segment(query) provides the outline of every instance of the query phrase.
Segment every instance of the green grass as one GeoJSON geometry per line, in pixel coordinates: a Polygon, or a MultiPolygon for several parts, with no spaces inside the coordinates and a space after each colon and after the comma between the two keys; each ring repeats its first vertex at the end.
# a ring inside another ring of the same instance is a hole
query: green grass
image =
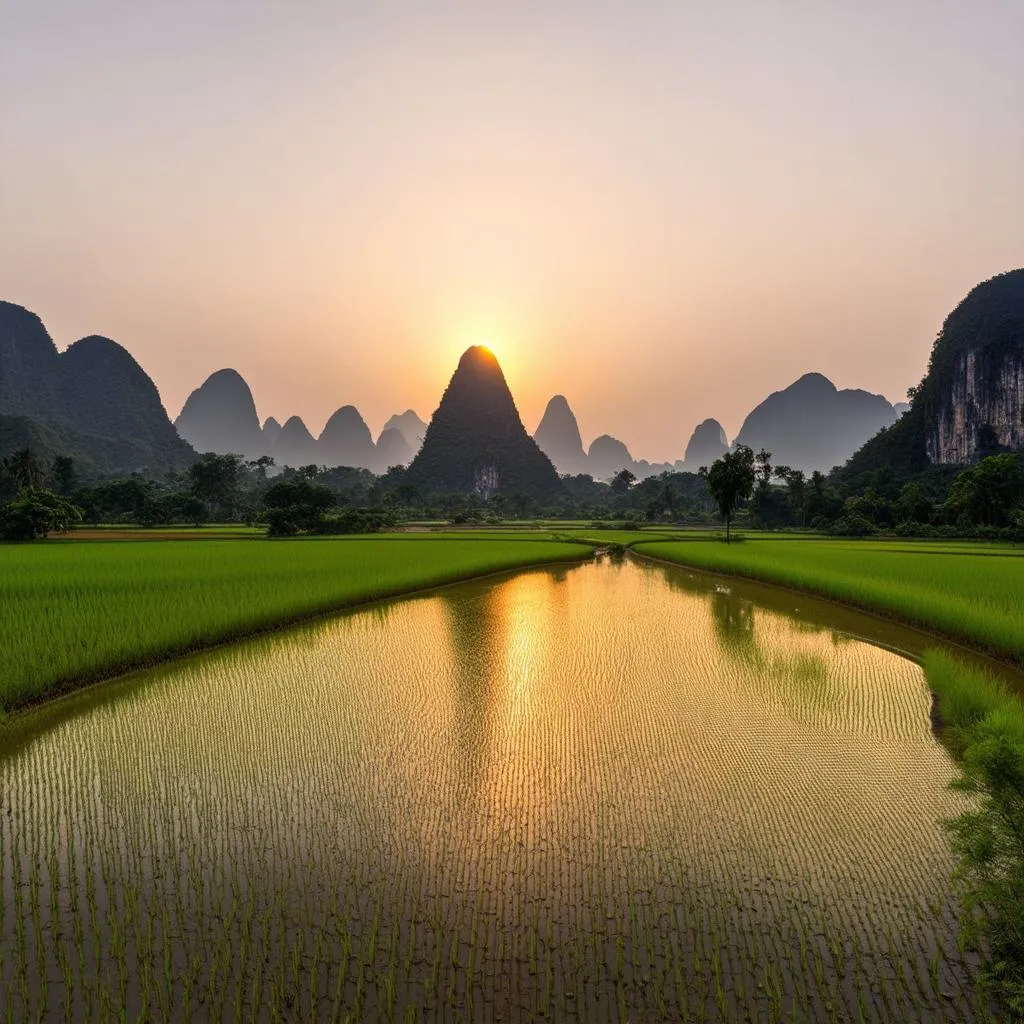
{"type": "Polygon", "coordinates": [[[532,536],[526,538],[381,537],[273,542],[253,540],[56,544],[0,546],[0,714],[75,686],[280,624],[354,604],[503,570],[587,556],[589,547],[532,536]]]}
{"type": "Polygon", "coordinates": [[[865,608],[944,635],[1019,664],[1024,664],[1024,561],[1017,550],[1000,546],[951,548],[948,543],[907,542],[839,542],[808,540],[750,539],[731,545],[702,540],[636,543],[636,552],[706,570],[734,574],[803,590],[865,608]]]}
{"type": "Polygon", "coordinates": [[[961,923],[964,940],[981,955],[981,979],[1000,1003],[1001,1019],[1024,1022],[1024,702],[999,679],[941,650],[926,651],[923,665],[930,686],[937,695],[944,736],[960,762],[963,774],[955,786],[976,797],[970,809],[946,824],[958,862],[955,877],[965,908],[961,923]]]}

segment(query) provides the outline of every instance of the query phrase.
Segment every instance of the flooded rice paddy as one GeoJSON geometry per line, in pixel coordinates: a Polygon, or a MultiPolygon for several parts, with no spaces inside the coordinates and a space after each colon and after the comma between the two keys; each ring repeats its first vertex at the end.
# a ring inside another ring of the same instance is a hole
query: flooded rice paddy
{"type": "Polygon", "coordinates": [[[930,694],[917,664],[860,636],[912,648],[915,636],[804,597],[628,559],[531,572],[381,605],[212,652],[88,691],[30,716],[0,740],[0,1020],[658,1020],[969,1021],[983,1018],[957,940],[950,853],[937,821],[962,807],[947,787],[956,770],[930,729],[930,694]]]}

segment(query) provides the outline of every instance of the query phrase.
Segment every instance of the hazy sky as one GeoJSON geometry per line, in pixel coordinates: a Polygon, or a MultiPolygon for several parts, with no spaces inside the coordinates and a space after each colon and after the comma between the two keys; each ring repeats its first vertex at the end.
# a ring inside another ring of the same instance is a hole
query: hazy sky
{"type": "Polygon", "coordinates": [[[940,321],[973,284],[1024,262],[1024,2],[930,0],[703,2],[344,2],[0,0],[0,296],[39,312],[60,348],[92,332],[124,343],[155,380],[173,418],[190,390],[221,366],[237,368],[252,386],[260,416],[301,414],[314,433],[340,404],[356,403],[376,434],[389,414],[411,406],[428,418],[463,348],[479,341],[495,349],[531,432],[551,394],[564,392],[577,414],[585,442],[605,431],[622,438],[638,458],[677,459],[694,424],[715,415],[732,437],[754,403],[810,369],[898,400],[920,378],[940,321]]]}

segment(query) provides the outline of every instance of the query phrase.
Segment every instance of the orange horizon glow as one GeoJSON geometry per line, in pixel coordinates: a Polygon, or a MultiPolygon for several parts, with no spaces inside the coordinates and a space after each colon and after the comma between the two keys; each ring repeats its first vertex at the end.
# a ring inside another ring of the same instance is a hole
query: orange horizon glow
{"type": "Polygon", "coordinates": [[[387,418],[410,407],[428,421],[463,351],[481,343],[499,360],[527,430],[534,431],[552,395],[566,395],[586,444],[605,432],[622,440],[638,460],[674,461],[698,423],[713,416],[732,440],[752,407],[809,371],[900,401],[921,378],[942,320],[976,283],[1022,263],[1024,134],[1005,130],[1019,119],[1024,6],[945,6],[914,0],[885,11],[850,0],[809,8],[780,0],[755,5],[627,4],[360,5],[266,5],[56,0],[49,6],[21,5],[4,20],[0,94],[18,98],[0,112],[8,159],[0,165],[0,296],[39,313],[60,349],[93,332],[120,341],[154,380],[172,419],[210,373],[231,366],[251,385],[260,418],[300,416],[315,435],[338,407],[355,404],[376,437],[387,418]]]}

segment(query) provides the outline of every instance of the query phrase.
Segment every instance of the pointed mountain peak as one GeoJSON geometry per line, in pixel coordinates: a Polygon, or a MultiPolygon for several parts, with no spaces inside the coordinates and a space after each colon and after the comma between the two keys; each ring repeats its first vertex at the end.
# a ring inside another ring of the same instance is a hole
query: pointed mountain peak
{"type": "Polygon", "coordinates": [[[306,436],[312,439],[312,436],[301,417],[294,415],[287,419],[282,428],[282,430],[296,436],[306,436]]]}
{"type": "Polygon", "coordinates": [[[319,437],[321,462],[329,466],[346,466],[362,468],[373,468],[376,464],[376,453],[369,428],[356,407],[352,405],[345,405],[331,415],[319,437]]]}
{"type": "Polygon", "coordinates": [[[727,437],[720,423],[715,418],[708,418],[701,422],[694,430],[685,449],[684,458],[684,465],[688,471],[695,471],[702,465],[709,465],[722,456],[729,448],[727,437]]]}
{"type": "Polygon", "coordinates": [[[586,458],[576,418],[564,395],[555,395],[549,401],[541,421],[534,434],[534,439],[542,450],[552,461],[560,473],[578,474],[586,471],[586,458]]]}
{"type": "Polygon", "coordinates": [[[398,429],[403,435],[412,453],[418,451],[421,445],[428,425],[411,409],[407,409],[404,413],[392,415],[382,427],[382,433],[390,429],[398,429]]]}
{"type": "Polygon", "coordinates": [[[490,349],[474,345],[463,354],[426,431],[423,446],[409,469],[410,481],[423,488],[443,492],[476,492],[485,496],[496,492],[534,494],[555,492],[561,486],[553,465],[526,432],[499,364],[490,349]]]}
{"type": "Polygon", "coordinates": [[[362,416],[354,405],[349,404],[341,407],[334,412],[327,421],[320,437],[329,436],[338,431],[350,431],[365,432],[369,438],[369,430],[362,416]]]}
{"type": "Polygon", "coordinates": [[[253,458],[265,453],[267,446],[262,433],[251,389],[243,377],[233,368],[225,368],[214,372],[194,391],[189,395],[175,423],[178,433],[201,453],[210,451],[222,454],[238,454],[253,458]]]}
{"type": "Polygon", "coordinates": [[[803,375],[799,378],[794,383],[784,390],[788,391],[793,390],[818,390],[822,391],[835,392],[837,389],[833,382],[824,375],[818,372],[810,372],[803,375]]]}

